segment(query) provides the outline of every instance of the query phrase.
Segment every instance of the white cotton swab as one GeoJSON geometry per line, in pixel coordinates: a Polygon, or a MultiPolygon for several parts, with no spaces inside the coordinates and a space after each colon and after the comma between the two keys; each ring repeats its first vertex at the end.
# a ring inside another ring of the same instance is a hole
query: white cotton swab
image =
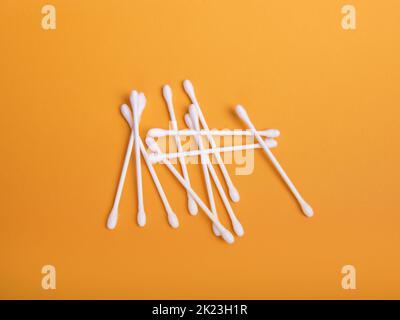
{"type": "MultiPolygon", "coordinates": [[[[209,135],[216,136],[253,136],[252,131],[248,130],[208,130],[210,131],[204,130],[196,130],[186,129],[178,130],[172,129],[174,130],[168,130],[160,128],[151,128],[147,133],[148,136],[155,138],[163,137],[168,136],[194,136],[198,135],[205,136],[209,135]]],[[[270,138],[276,138],[280,136],[280,131],[276,129],[269,129],[257,132],[260,136],[264,136],[270,138]]]]}
{"type": "Polygon", "coordinates": [[[133,119],[134,125],[133,129],[135,138],[135,156],[136,170],[137,192],[138,204],[137,221],[139,226],[143,227],[146,223],[146,216],[144,208],[143,191],[142,185],[141,162],[141,156],[139,138],[139,124],[140,120],[139,109],[139,104],[145,106],[146,102],[145,96],[141,92],[140,96],[137,91],[134,90],[131,94],[130,98],[133,111],[133,119]]]}
{"type": "MultiPolygon", "coordinates": [[[[129,142],[127,147],[125,156],[123,166],[118,185],[116,195],[114,200],[113,207],[109,215],[107,222],[107,228],[111,230],[115,229],[117,224],[118,216],[118,210],[121,196],[128,167],[133,147],[134,139],[134,134],[132,130],[131,132],[129,142]]],[[[120,107],[129,109],[128,105],[125,104],[120,107]]],[[[140,114],[142,113],[144,106],[140,108],[139,113],[140,114]]]]}
{"type": "MultiPolygon", "coordinates": [[[[209,172],[207,166],[207,161],[208,155],[201,154],[201,164],[206,187],[209,200],[210,208],[214,215],[217,220],[218,216],[215,203],[212,187],[210,179],[209,172]]],[[[199,130],[199,120],[196,112],[193,105],[189,107],[189,111],[190,115],[185,114],[185,121],[188,126],[189,127],[193,126],[192,129],[199,130]]],[[[200,136],[195,136],[196,142],[200,152],[204,149],[202,140],[200,136]]],[[[214,223],[212,226],[214,234],[217,236],[220,236],[219,230],[216,227],[214,223]]]]}
{"type": "MultiPolygon", "coordinates": [[[[177,125],[172,98],[172,91],[169,85],[165,85],[163,88],[163,95],[167,105],[170,116],[170,118],[172,125],[172,129],[176,131],[178,130],[177,125]]],[[[198,213],[198,209],[196,203],[192,198],[189,193],[187,193],[188,199],[188,208],[191,215],[195,215],[198,213]]],[[[185,158],[179,157],[180,164],[182,169],[183,176],[187,182],[190,187],[190,180],[188,172],[185,161],[185,158]]],[[[175,136],[175,140],[178,153],[183,151],[179,135],[175,136]]]]}
{"type": "MultiPolygon", "coordinates": [[[[214,155],[220,168],[224,178],[229,190],[230,197],[234,202],[238,202],[240,199],[239,191],[235,188],[226,168],[220,155],[217,151],[214,155]]],[[[199,116],[200,121],[203,127],[206,131],[210,131],[208,126],[203,115],[196,97],[193,85],[189,80],[184,80],[183,85],[185,91],[188,95],[192,102],[196,106],[196,110],[199,116]]],[[[210,143],[212,148],[218,148],[211,134],[207,134],[207,137],[210,143]]]]}
{"type": "MultiPolygon", "coordinates": [[[[173,228],[179,228],[179,221],[176,215],[173,211],[166,196],[164,191],[160,182],[153,166],[149,158],[146,150],[140,137],[139,136],[140,142],[140,146],[141,152],[154,182],[158,191],[164,206],[166,210],[169,223],[173,228]]],[[[133,123],[132,114],[130,108],[126,105],[121,105],[121,112],[125,119],[128,123],[131,129],[133,127],[133,123]]]]}
{"type": "MultiPolygon", "coordinates": [[[[115,228],[117,224],[118,218],[118,210],[121,196],[126,175],[129,164],[129,160],[130,160],[133,147],[134,137],[133,130],[130,135],[129,142],[126,150],[125,157],[118,185],[116,194],[111,212],[109,214],[107,222],[107,228],[111,230],[115,228]]],[[[125,106],[129,108],[127,105],[125,106]]]]}
{"type": "MultiPolygon", "coordinates": [[[[200,198],[194,191],[187,183],[186,181],[179,173],[175,168],[168,160],[164,160],[163,162],[171,172],[178,180],[186,190],[188,190],[193,198],[209,218],[216,226],[219,230],[223,238],[226,242],[230,244],[234,242],[234,238],[231,232],[224,227],[215,217],[214,215],[200,198]]],[[[151,151],[157,153],[161,151],[154,139],[150,137],[146,137],[146,142],[151,151]]]]}
{"type": "Polygon", "coordinates": [[[237,104],[236,111],[237,115],[244,121],[249,128],[253,131],[256,138],[271,161],[295,197],[299,203],[304,213],[307,217],[312,217],[314,213],[312,207],[307,203],[305,201],[300,194],[279,163],[268,147],[263,140],[260,135],[257,134],[256,129],[250,119],[246,111],[243,106],[237,104]]]}
{"type": "MultiPolygon", "coordinates": [[[[234,213],[229,201],[221,184],[214,168],[211,163],[210,159],[206,156],[206,164],[209,171],[215,183],[224,204],[229,216],[234,230],[236,234],[240,237],[244,235],[244,230],[241,224],[234,213]]],[[[187,124],[189,128],[194,128],[194,127],[190,118],[194,118],[192,117],[194,116],[190,117],[189,115],[185,115],[185,119],[187,124]]],[[[195,114],[195,110],[191,112],[195,114]]],[[[199,139],[201,139],[200,136],[199,139]]]]}
{"type": "MultiPolygon", "coordinates": [[[[222,153],[229,152],[234,152],[262,148],[260,144],[251,144],[232,146],[223,147],[212,149],[204,149],[203,151],[197,150],[185,151],[181,153],[165,153],[157,154],[153,153],[149,154],[149,157],[152,162],[159,162],[165,159],[175,159],[179,157],[189,157],[198,156],[202,154],[212,154],[216,152],[222,153]]],[[[278,144],[276,140],[267,138],[264,141],[269,148],[275,148],[278,144]]]]}

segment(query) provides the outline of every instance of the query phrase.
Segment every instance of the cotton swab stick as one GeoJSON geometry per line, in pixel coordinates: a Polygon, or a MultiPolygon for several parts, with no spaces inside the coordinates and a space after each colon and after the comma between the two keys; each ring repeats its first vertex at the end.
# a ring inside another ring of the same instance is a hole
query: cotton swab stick
{"type": "Polygon", "coordinates": [[[139,110],[139,104],[145,106],[146,102],[145,96],[141,92],[140,96],[137,91],[134,90],[130,97],[131,102],[133,111],[133,118],[134,125],[133,129],[135,138],[135,154],[136,170],[137,192],[138,204],[137,221],[139,226],[143,227],[146,223],[146,215],[144,209],[143,190],[142,185],[141,162],[141,156],[139,138],[139,123],[140,119],[139,110]]]}
{"type": "MultiPolygon", "coordinates": [[[[210,131],[202,130],[190,130],[185,129],[181,130],[168,130],[160,128],[151,128],[147,133],[148,136],[155,138],[163,137],[168,136],[194,136],[198,135],[205,136],[209,135],[216,136],[251,136],[253,135],[252,131],[248,130],[208,130],[210,131]]],[[[256,132],[261,136],[272,138],[276,138],[280,136],[280,131],[276,129],[269,129],[265,130],[256,132]]]]}
{"type": "MultiPolygon", "coordinates": [[[[178,228],[179,224],[179,221],[176,215],[171,208],[164,191],[160,182],[153,166],[149,158],[146,150],[140,137],[139,139],[141,152],[154,182],[158,191],[164,206],[166,210],[169,223],[173,228],[178,228]]],[[[128,123],[131,128],[133,127],[133,121],[132,114],[130,108],[126,105],[121,105],[121,112],[125,119],[128,123]]]]}
{"type": "MultiPolygon", "coordinates": [[[[163,95],[167,105],[170,116],[170,118],[172,125],[172,129],[176,131],[178,130],[177,125],[172,98],[172,91],[169,85],[165,85],[163,88],[163,95]]],[[[188,199],[188,207],[190,214],[195,215],[199,212],[195,201],[191,197],[189,193],[187,193],[188,199]]],[[[187,182],[190,187],[190,180],[188,172],[185,161],[184,157],[179,157],[180,164],[182,169],[183,176],[187,182]]],[[[178,153],[183,151],[181,143],[179,136],[175,136],[175,140],[178,153]]]]}
{"type": "MultiPolygon", "coordinates": [[[[234,202],[238,202],[240,199],[239,191],[235,188],[226,168],[220,155],[217,151],[214,155],[220,168],[223,175],[226,183],[228,187],[230,196],[234,202]]],[[[199,118],[202,125],[205,130],[209,132],[209,128],[202,113],[201,109],[196,97],[193,85],[189,80],[184,80],[183,85],[185,91],[188,95],[192,102],[196,107],[199,118]]],[[[210,143],[212,148],[218,148],[211,134],[207,134],[207,137],[210,143]]]]}
{"type": "MultiPolygon", "coordinates": [[[[214,199],[214,197],[211,183],[209,173],[207,166],[207,161],[208,155],[201,154],[201,164],[206,187],[209,200],[210,208],[214,215],[217,220],[218,216],[214,199]]],[[[193,129],[199,130],[199,120],[196,111],[192,109],[192,105],[189,109],[190,115],[185,115],[185,120],[188,127],[193,124],[193,129]]],[[[196,142],[200,152],[204,149],[201,137],[199,136],[195,136],[196,142]]],[[[213,230],[215,235],[220,236],[219,231],[213,223],[213,230]]]]}
{"type": "MultiPolygon", "coordinates": [[[[216,226],[219,230],[223,238],[226,242],[230,244],[234,242],[234,238],[231,232],[224,227],[215,217],[214,215],[200,198],[194,191],[187,183],[186,181],[179,173],[175,168],[168,160],[164,160],[163,162],[171,172],[173,174],[186,190],[188,190],[193,198],[208,217],[216,226]]],[[[156,152],[157,153],[161,151],[156,143],[153,138],[147,136],[146,142],[152,152],[156,152]]]]}
{"type": "Polygon", "coordinates": [[[257,134],[256,129],[250,119],[246,111],[243,106],[237,104],[236,111],[237,115],[240,117],[253,132],[256,138],[275,167],[299,203],[304,213],[307,217],[312,217],[314,213],[312,207],[307,203],[305,201],[300,194],[281,166],[278,161],[272,153],[264,142],[260,135],[257,134]]]}
{"type": "MultiPolygon", "coordinates": [[[[109,214],[107,222],[107,228],[111,230],[115,228],[117,223],[118,217],[118,209],[122,192],[123,187],[131,155],[133,147],[134,137],[133,130],[130,135],[129,142],[126,150],[125,157],[118,185],[116,194],[111,212],[109,214]]],[[[127,105],[125,106],[129,108],[127,105]]]]}
{"type": "MultiPolygon", "coordinates": [[[[229,201],[221,184],[214,168],[211,163],[210,159],[207,156],[206,159],[207,163],[207,167],[216,185],[227,211],[234,229],[235,233],[239,236],[243,236],[244,234],[244,230],[241,224],[234,213],[229,201]]],[[[193,128],[193,125],[189,115],[185,115],[185,119],[187,124],[189,128],[193,128]]]]}
{"type": "MultiPolygon", "coordinates": [[[[251,144],[232,146],[223,147],[212,149],[204,149],[203,151],[197,150],[185,151],[181,153],[165,153],[157,154],[153,153],[149,154],[149,157],[152,162],[159,162],[165,159],[175,159],[181,156],[185,157],[189,157],[196,156],[203,154],[212,154],[216,152],[222,153],[229,152],[234,152],[255,149],[262,148],[260,144],[251,144]]],[[[278,144],[276,140],[270,139],[265,139],[264,141],[269,148],[275,148],[278,144]]]]}

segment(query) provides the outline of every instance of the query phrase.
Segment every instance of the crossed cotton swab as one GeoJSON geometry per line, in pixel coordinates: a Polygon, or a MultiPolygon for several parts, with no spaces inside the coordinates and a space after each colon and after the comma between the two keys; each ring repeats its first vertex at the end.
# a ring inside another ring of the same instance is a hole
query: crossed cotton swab
{"type": "Polygon", "coordinates": [[[236,111],[237,115],[240,117],[253,132],[255,137],[279,173],[301,206],[302,210],[307,217],[312,217],[314,213],[312,207],[307,203],[305,201],[300,194],[296,188],[283,169],[278,161],[269,149],[262,138],[257,132],[255,127],[251,121],[246,111],[243,106],[237,104],[236,111]]]}
{"type": "MultiPolygon", "coordinates": [[[[160,128],[151,128],[147,133],[148,136],[155,138],[163,137],[168,136],[194,136],[198,135],[205,136],[209,135],[216,136],[253,136],[253,132],[249,130],[215,130],[215,129],[207,131],[208,130],[194,130],[188,129],[178,130],[172,129],[174,130],[168,130],[160,128]]],[[[278,129],[269,129],[256,132],[261,136],[269,137],[270,138],[274,138],[279,137],[280,133],[278,129]]]]}
{"type": "MultiPolygon", "coordinates": [[[[202,169],[207,191],[211,210],[215,216],[216,219],[218,219],[218,216],[214,199],[212,187],[210,179],[209,172],[207,166],[207,161],[208,155],[201,154],[201,163],[202,169]]],[[[185,115],[185,121],[189,128],[192,124],[194,129],[199,130],[199,121],[198,116],[195,110],[193,104],[189,109],[190,115],[185,115]]],[[[203,145],[202,140],[200,136],[195,136],[196,142],[200,151],[204,150],[203,149],[203,145]]],[[[216,228],[215,224],[212,225],[215,236],[220,236],[219,230],[216,228]]]]}
{"type": "MultiPolygon", "coordinates": [[[[152,163],[149,158],[144,145],[140,137],[139,136],[140,149],[146,164],[158,191],[164,206],[166,210],[169,223],[173,228],[178,228],[179,224],[179,221],[176,215],[173,211],[168,201],[164,191],[156,173],[152,163]]],[[[133,123],[132,114],[130,108],[126,105],[121,105],[121,112],[123,116],[131,128],[133,127],[133,123]]]]}
{"type": "MultiPolygon", "coordinates": [[[[111,230],[115,228],[118,220],[118,212],[120,200],[125,180],[127,171],[129,164],[133,147],[134,139],[134,133],[132,129],[129,140],[129,142],[126,151],[123,165],[118,185],[117,190],[112,209],[109,215],[107,222],[107,227],[111,230]]],[[[139,105],[139,115],[141,115],[145,105],[139,105]]],[[[130,109],[128,105],[124,104],[121,108],[126,108],[130,109]]]]}
{"type": "MultiPolygon", "coordinates": [[[[262,148],[258,142],[257,144],[247,144],[243,145],[231,146],[208,149],[203,149],[202,151],[198,150],[185,151],[180,153],[175,152],[173,153],[163,153],[159,154],[153,153],[149,154],[149,157],[152,162],[159,162],[165,159],[175,159],[179,157],[190,157],[197,156],[203,154],[212,154],[216,152],[221,153],[230,152],[234,152],[248,150],[262,148]]],[[[268,138],[264,140],[266,144],[269,148],[275,148],[278,144],[276,140],[268,138]]]]}
{"type": "MultiPolygon", "coordinates": [[[[206,214],[209,218],[216,226],[219,230],[223,238],[226,242],[230,244],[234,242],[234,238],[231,232],[224,227],[215,217],[214,215],[200,198],[194,191],[187,183],[185,179],[184,179],[170,162],[166,158],[163,162],[171,172],[178,180],[182,185],[191,195],[200,207],[206,214]]],[[[148,146],[152,152],[160,153],[161,151],[159,147],[152,137],[147,137],[146,142],[148,146]]]]}
{"type": "MultiPolygon", "coordinates": [[[[229,201],[222,186],[220,182],[217,174],[208,156],[205,159],[207,167],[215,183],[229,216],[235,233],[239,236],[243,236],[244,230],[241,224],[234,213],[229,201]]],[[[185,119],[187,124],[189,128],[194,128],[192,119],[196,117],[196,112],[194,108],[190,109],[193,116],[185,115],[185,119]]],[[[202,138],[198,137],[200,139],[202,138]]]]}
{"type": "MultiPolygon", "coordinates": [[[[173,130],[177,131],[178,130],[177,126],[177,122],[175,116],[173,103],[172,98],[172,93],[171,88],[166,84],[163,88],[163,95],[167,105],[173,130]]],[[[195,215],[197,214],[198,210],[196,203],[192,198],[189,193],[187,193],[188,199],[188,207],[190,214],[195,215]]],[[[184,157],[179,157],[180,164],[182,169],[183,176],[187,182],[190,187],[190,180],[185,161],[184,157]]],[[[178,153],[183,151],[179,135],[175,136],[175,140],[178,153]]]]}
{"type": "MultiPolygon", "coordinates": [[[[240,196],[231,179],[220,155],[218,152],[215,152],[214,155],[220,168],[226,183],[228,187],[230,196],[233,201],[237,203],[240,199],[240,196]]],[[[189,80],[184,80],[183,85],[185,91],[188,95],[194,105],[196,106],[196,110],[199,116],[200,121],[203,127],[206,131],[210,131],[208,126],[206,122],[195,94],[194,88],[192,84],[189,80]]],[[[210,143],[212,148],[217,148],[216,144],[214,140],[213,136],[209,134],[206,135],[210,143]]]]}
{"type": "Polygon", "coordinates": [[[135,155],[136,171],[137,193],[138,204],[137,219],[138,225],[142,227],[146,224],[146,216],[144,208],[143,191],[142,185],[141,162],[141,156],[139,138],[140,140],[139,131],[139,125],[140,119],[139,106],[143,105],[143,110],[146,103],[146,99],[143,93],[139,94],[135,89],[130,95],[130,99],[133,111],[133,129],[135,137],[135,155]]]}

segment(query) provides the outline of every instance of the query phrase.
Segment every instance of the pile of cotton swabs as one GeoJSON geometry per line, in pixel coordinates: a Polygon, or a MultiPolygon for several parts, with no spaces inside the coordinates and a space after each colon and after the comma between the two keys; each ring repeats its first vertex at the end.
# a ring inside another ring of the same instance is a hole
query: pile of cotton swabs
{"type": "Polygon", "coordinates": [[[150,151],[149,154],[139,134],[140,119],[146,104],[145,94],[133,90],[130,96],[131,109],[127,104],[121,105],[121,112],[131,129],[130,137],[118,186],[113,206],[108,218],[107,225],[108,229],[115,229],[118,218],[118,209],[128,166],[133,149],[135,156],[138,207],[137,218],[138,225],[142,227],[146,224],[146,214],[144,208],[141,167],[141,157],[143,157],[161,198],[166,211],[169,223],[173,228],[177,228],[179,224],[178,217],[173,211],[153,166],[156,163],[163,163],[177,179],[187,192],[189,214],[196,215],[199,206],[212,222],[212,229],[215,235],[221,237],[228,243],[234,243],[234,238],[231,232],[221,224],[217,213],[212,186],[213,180],[231,221],[233,229],[237,236],[243,236],[244,230],[235,213],[211,161],[210,156],[213,155],[220,169],[232,202],[238,202],[241,198],[229,175],[220,153],[261,148],[264,151],[291,191],[307,217],[313,216],[313,211],[310,205],[306,203],[269,148],[277,147],[276,139],[280,134],[277,129],[258,131],[253,124],[243,106],[239,105],[236,108],[236,114],[247,126],[247,130],[210,130],[196,97],[193,85],[189,80],[184,80],[183,86],[192,103],[189,108],[189,112],[185,116],[185,122],[189,129],[179,130],[177,126],[172,98],[172,91],[168,85],[163,86],[163,95],[169,111],[172,129],[164,129],[156,128],[149,130],[145,141],[150,151]],[[208,205],[202,200],[192,188],[186,164],[185,157],[200,156],[201,164],[208,195],[208,205]],[[216,136],[253,136],[257,143],[234,146],[219,147],[215,140],[216,136]],[[163,153],[154,138],[165,137],[174,137],[177,151],[173,153],[163,153]],[[183,151],[180,137],[194,136],[198,150],[183,151]],[[179,159],[182,174],[175,168],[170,159],[179,159]],[[210,148],[205,148],[202,137],[207,137],[210,148]]]}

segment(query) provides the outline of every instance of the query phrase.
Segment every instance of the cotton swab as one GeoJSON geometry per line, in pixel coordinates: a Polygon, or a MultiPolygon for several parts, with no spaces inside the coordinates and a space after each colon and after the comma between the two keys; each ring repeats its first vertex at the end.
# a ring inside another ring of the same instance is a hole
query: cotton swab
{"type": "MultiPolygon", "coordinates": [[[[228,187],[230,196],[234,202],[238,202],[240,199],[239,191],[235,188],[226,168],[220,155],[217,151],[214,155],[220,168],[223,175],[226,183],[228,187]]],[[[196,97],[193,85],[189,80],[184,80],[183,85],[185,91],[188,95],[192,102],[196,106],[196,110],[199,116],[200,121],[203,127],[207,131],[209,131],[209,128],[202,113],[201,109],[196,97]]],[[[207,137],[210,143],[212,148],[218,148],[211,134],[207,134],[207,137]]]]}
{"type": "MultiPolygon", "coordinates": [[[[214,215],[200,198],[194,191],[187,183],[186,181],[179,173],[175,168],[168,160],[164,160],[163,162],[171,172],[178,180],[186,190],[190,192],[190,193],[193,198],[210,219],[216,226],[219,230],[223,238],[226,242],[230,244],[234,242],[234,238],[231,232],[224,227],[215,217],[214,215]]],[[[157,153],[161,151],[154,139],[150,137],[146,137],[146,142],[152,152],[156,152],[157,153]]]]}
{"type": "Polygon", "coordinates": [[[260,135],[257,134],[256,129],[250,119],[246,111],[243,106],[237,104],[236,111],[237,115],[240,117],[253,132],[256,138],[275,167],[280,174],[283,179],[290,189],[299,203],[304,213],[307,217],[312,217],[314,213],[312,207],[307,203],[305,201],[302,197],[277,160],[263,140],[260,135]]]}
{"type": "Polygon", "coordinates": [[[138,205],[137,220],[139,226],[143,227],[146,223],[146,215],[144,209],[143,190],[142,185],[141,162],[141,156],[139,138],[139,123],[140,119],[139,110],[139,104],[145,106],[146,102],[145,96],[141,92],[140,96],[137,91],[134,90],[131,95],[130,98],[133,111],[133,119],[134,125],[133,129],[135,138],[135,153],[137,190],[138,205]]]}
{"type": "MultiPolygon", "coordinates": [[[[238,236],[243,236],[244,234],[244,230],[241,224],[234,213],[229,201],[221,184],[214,168],[211,163],[210,159],[206,156],[206,164],[209,171],[215,183],[220,195],[222,199],[229,216],[235,232],[238,236]]],[[[187,124],[189,128],[194,128],[194,127],[191,120],[189,115],[185,115],[185,119],[187,124]]],[[[194,113],[193,110],[192,113],[194,113]]]]}
{"type": "MultiPolygon", "coordinates": [[[[214,199],[214,197],[211,183],[209,173],[207,166],[208,155],[201,154],[201,164],[204,178],[205,182],[211,210],[215,216],[216,219],[218,219],[218,216],[214,199]]],[[[199,120],[196,111],[192,108],[196,108],[192,105],[189,109],[190,116],[185,114],[185,121],[188,126],[193,125],[193,129],[199,130],[199,120]]],[[[202,140],[200,136],[195,136],[196,142],[200,152],[204,149],[202,140]]],[[[219,231],[213,223],[213,230],[216,236],[220,236],[219,231]]]]}
{"type": "MultiPolygon", "coordinates": [[[[176,215],[171,208],[164,191],[160,182],[153,166],[149,158],[146,150],[140,137],[139,136],[140,142],[140,146],[141,152],[154,182],[158,191],[164,206],[166,210],[169,223],[173,228],[178,228],[179,224],[179,221],[176,215]]],[[[133,123],[132,114],[130,108],[126,105],[121,105],[121,112],[125,119],[128,123],[131,128],[133,127],[133,123]]]]}
{"type": "MultiPolygon", "coordinates": [[[[167,105],[170,116],[170,118],[172,125],[172,129],[176,131],[178,130],[177,125],[172,98],[172,91],[169,85],[165,85],[163,88],[163,95],[167,105]]],[[[191,197],[189,193],[187,193],[188,199],[188,207],[190,214],[195,215],[199,212],[195,201],[191,197]]],[[[184,157],[179,157],[180,164],[182,169],[183,176],[187,182],[190,187],[190,180],[188,172],[185,161],[184,157]]],[[[179,136],[175,136],[176,147],[178,152],[182,152],[183,151],[181,143],[179,136]]]]}
{"type": "MultiPolygon", "coordinates": [[[[233,146],[222,147],[213,149],[204,149],[203,151],[197,150],[185,151],[181,153],[163,153],[157,154],[153,153],[149,154],[149,157],[152,162],[159,162],[165,159],[175,159],[179,157],[190,157],[197,156],[203,154],[212,154],[216,152],[222,153],[229,152],[234,152],[262,148],[260,144],[249,144],[233,146]]],[[[276,140],[270,139],[265,139],[264,141],[269,148],[275,148],[278,144],[276,140]]]]}
{"type": "MultiPolygon", "coordinates": [[[[125,157],[118,185],[116,194],[111,212],[109,214],[107,222],[107,228],[111,230],[115,228],[117,223],[118,217],[118,211],[120,200],[125,179],[130,160],[133,147],[134,137],[133,130],[130,135],[129,142],[126,150],[125,157]]],[[[125,106],[129,108],[126,104],[125,106]]]]}
{"type": "MultiPolygon", "coordinates": [[[[147,133],[148,136],[155,138],[163,137],[168,136],[194,136],[198,135],[205,136],[209,135],[216,136],[251,136],[253,135],[252,131],[248,130],[208,130],[210,131],[202,130],[194,130],[188,129],[178,130],[172,129],[174,130],[168,130],[160,128],[151,128],[147,133]]],[[[280,131],[276,129],[269,129],[265,130],[256,132],[261,136],[272,138],[276,138],[280,136],[280,131]]]]}

